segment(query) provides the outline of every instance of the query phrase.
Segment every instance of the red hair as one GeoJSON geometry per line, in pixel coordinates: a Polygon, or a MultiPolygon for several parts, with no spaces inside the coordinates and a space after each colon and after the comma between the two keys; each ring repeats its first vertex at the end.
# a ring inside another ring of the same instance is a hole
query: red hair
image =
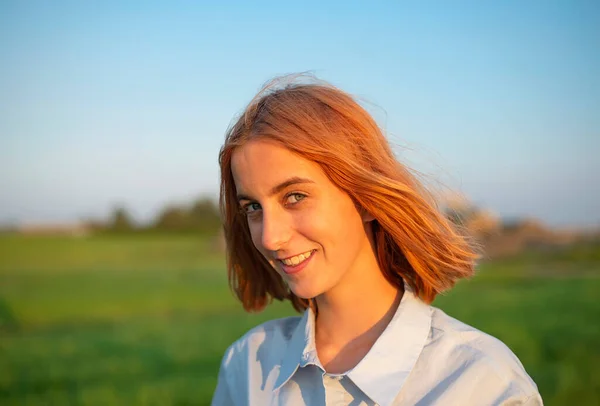
{"type": "Polygon", "coordinates": [[[353,199],[356,205],[373,216],[372,227],[379,266],[387,279],[398,287],[403,287],[404,280],[420,298],[427,302],[432,302],[436,295],[451,288],[458,279],[472,275],[477,256],[472,247],[437,208],[424,188],[405,166],[397,161],[386,139],[372,117],[348,94],[326,83],[299,83],[276,79],[260,91],[229,129],[219,156],[221,175],[220,200],[227,250],[227,264],[230,286],[247,310],[261,310],[273,299],[290,300],[296,310],[301,311],[309,307],[309,301],[295,296],[288,288],[280,276],[253,245],[245,215],[240,211],[231,169],[232,152],[251,139],[268,139],[319,165],[331,181],[353,199]]]}

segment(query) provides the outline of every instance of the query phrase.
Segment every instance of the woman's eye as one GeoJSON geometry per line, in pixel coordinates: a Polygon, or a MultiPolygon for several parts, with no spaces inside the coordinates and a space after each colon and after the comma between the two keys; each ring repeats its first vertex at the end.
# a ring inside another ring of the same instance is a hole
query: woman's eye
{"type": "Polygon", "coordinates": [[[244,211],[247,213],[251,213],[261,209],[260,204],[256,203],[250,203],[244,206],[244,211]]]}
{"type": "Polygon", "coordinates": [[[293,204],[297,203],[305,198],[306,196],[302,194],[298,193],[292,193],[294,194],[290,194],[286,199],[286,204],[293,204]]]}

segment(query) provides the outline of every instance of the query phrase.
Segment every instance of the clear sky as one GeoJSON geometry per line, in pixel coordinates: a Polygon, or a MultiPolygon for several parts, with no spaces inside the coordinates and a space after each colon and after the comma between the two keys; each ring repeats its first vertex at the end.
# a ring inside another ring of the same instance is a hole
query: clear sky
{"type": "Polygon", "coordinates": [[[266,80],[280,74],[307,70],[369,102],[368,107],[396,145],[399,157],[452,189],[465,193],[472,201],[505,217],[532,216],[554,225],[600,225],[600,1],[370,2],[212,2],[141,2],[15,1],[0,2],[0,222],[64,222],[92,216],[105,217],[114,205],[123,204],[140,220],[148,219],[168,202],[187,202],[203,194],[217,197],[218,184],[217,154],[228,124],[266,80]]]}

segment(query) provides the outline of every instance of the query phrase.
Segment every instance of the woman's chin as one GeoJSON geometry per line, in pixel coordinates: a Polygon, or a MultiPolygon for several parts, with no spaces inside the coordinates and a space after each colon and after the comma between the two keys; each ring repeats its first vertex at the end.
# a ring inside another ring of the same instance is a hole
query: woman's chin
{"type": "Polygon", "coordinates": [[[322,292],[313,286],[302,286],[302,284],[289,285],[291,291],[298,297],[302,299],[312,299],[321,294],[322,292]]]}

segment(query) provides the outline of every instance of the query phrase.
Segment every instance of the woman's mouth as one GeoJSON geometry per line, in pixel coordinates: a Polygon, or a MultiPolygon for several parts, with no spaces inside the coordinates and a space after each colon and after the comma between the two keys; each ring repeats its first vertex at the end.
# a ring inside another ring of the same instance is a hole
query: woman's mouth
{"type": "Polygon", "coordinates": [[[306,267],[312,258],[316,250],[311,250],[298,255],[278,260],[281,264],[284,272],[287,274],[293,274],[299,272],[306,267]]]}

